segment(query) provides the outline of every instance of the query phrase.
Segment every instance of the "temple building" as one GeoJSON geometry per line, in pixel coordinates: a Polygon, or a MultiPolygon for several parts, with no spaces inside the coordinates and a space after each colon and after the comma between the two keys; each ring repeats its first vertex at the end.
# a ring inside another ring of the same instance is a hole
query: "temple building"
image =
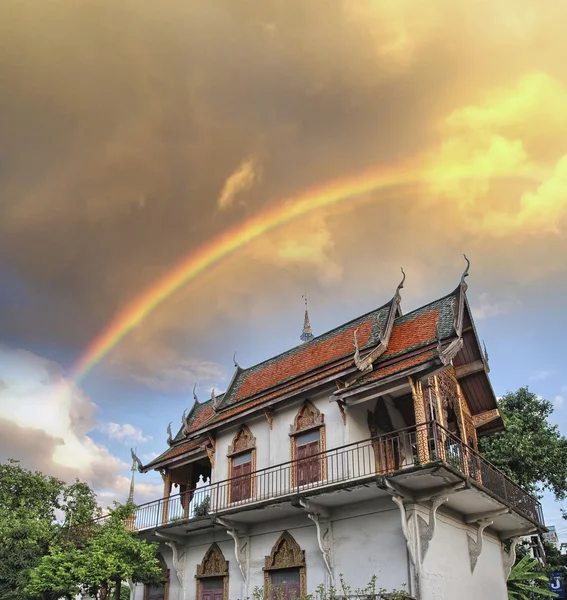
{"type": "Polygon", "coordinates": [[[166,584],[149,590],[139,585],[133,592],[134,600],[235,600],[253,597],[254,590],[264,590],[265,597],[289,599],[313,592],[320,586],[341,591],[341,577],[350,587],[352,596],[375,578],[376,590],[404,590],[411,599],[507,600],[506,581],[515,557],[515,546],[521,537],[545,530],[540,503],[478,454],[478,438],[504,429],[489,377],[488,356],[480,343],[466,295],[468,266],[454,292],[403,315],[400,295],[405,277],[385,304],[322,335],[313,336],[307,310],[300,345],[248,369],[237,365],[226,391],[201,402],[196,396],[175,437],[169,425],[166,451],[146,465],[137,460],[140,472],[159,471],[164,481],[164,497],[137,507],[134,527],[144,538],[159,542],[166,584]]]}

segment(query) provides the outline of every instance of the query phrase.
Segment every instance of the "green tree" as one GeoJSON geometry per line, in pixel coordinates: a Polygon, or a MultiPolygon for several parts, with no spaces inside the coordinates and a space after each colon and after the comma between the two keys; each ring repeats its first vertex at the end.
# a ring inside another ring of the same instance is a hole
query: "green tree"
{"type": "Polygon", "coordinates": [[[499,408],[506,427],[505,431],[481,438],[479,442],[479,449],[486,457],[512,479],[534,495],[540,496],[543,490],[551,490],[558,501],[567,498],[567,439],[560,434],[559,428],[548,420],[553,411],[552,403],[537,396],[525,386],[512,393],[508,393],[499,400],[499,408]]]}
{"type": "Polygon", "coordinates": [[[507,582],[508,594],[509,600],[529,600],[546,597],[558,597],[555,593],[549,591],[549,578],[543,571],[539,562],[526,554],[520,561],[515,564],[511,571],[507,582]]]}
{"type": "Polygon", "coordinates": [[[57,549],[42,558],[39,564],[32,572],[27,590],[31,596],[38,597],[48,600],[54,596],[71,598],[80,589],[101,600],[106,600],[114,590],[117,600],[121,598],[121,581],[131,580],[135,583],[157,583],[162,581],[163,574],[156,556],[157,544],[150,544],[138,538],[127,526],[128,519],[133,515],[134,506],[131,502],[109,511],[110,515],[102,524],[94,525],[85,544],[80,547],[72,545],[57,549]]]}
{"type": "Polygon", "coordinates": [[[26,597],[24,590],[27,584],[29,570],[37,565],[43,555],[47,553],[51,544],[59,536],[56,521],[57,511],[60,507],[60,498],[64,488],[64,483],[58,479],[24,469],[19,465],[18,461],[10,460],[0,466],[0,600],[21,600],[26,597]]]}

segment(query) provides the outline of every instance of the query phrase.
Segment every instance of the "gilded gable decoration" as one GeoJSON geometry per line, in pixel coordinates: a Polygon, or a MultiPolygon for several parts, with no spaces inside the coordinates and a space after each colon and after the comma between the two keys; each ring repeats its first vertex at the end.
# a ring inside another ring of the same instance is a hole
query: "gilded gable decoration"
{"type": "Polygon", "coordinates": [[[306,400],[299,410],[294,420],[294,422],[290,427],[290,433],[293,435],[312,428],[324,426],[324,415],[308,400],[306,400]]]}
{"type": "Polygon", "coordinates": [[[226,560],[220,548],[217,543],[213,543],[207,551],[201,563],[197,565],[196,574],[197,584],[196,597],[201,599],[201,583],[203,579],[211,577],[221,577],[223,581],[223,600],[228,600],[228,588],[229,564],[226,560]]]}
{"type": "Polygon", "coordinates": [[[253,450],[256,446],[256,438],[252,434],[250,430],[246,425],[242,425],[238,430],[233,439],[231,444],[228,448],[228,456],[243,452],[253,450]]]}
{"type": "Polygon", "coordinates": [[[300,596],[306,595],[306,570],[305,553],[300,547],[294,538],[288,531],[284,531],[275,543],[269,556],[265,556],[265,565],[263,569],[265,574],[265,590],[269,589],[270,581],[269,572],[280,569],[298,568],[300,579],[300,596]]]}

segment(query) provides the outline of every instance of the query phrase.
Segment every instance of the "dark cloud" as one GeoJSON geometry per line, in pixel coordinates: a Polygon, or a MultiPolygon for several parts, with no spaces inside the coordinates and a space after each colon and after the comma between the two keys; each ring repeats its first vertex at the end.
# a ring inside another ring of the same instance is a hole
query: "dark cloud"
{"type": "MultiPolygon", "coordinates": [[[[491,156],[489,140],[524,141],[531,161],[541,158],[552,167],[562,149],[561,127],[541,135],[541,114],[493,122],[489,116],[464,133],[447,124],[447,117],[463,106],[482,107],[497,85],[509,90],[528,72],[546,72],[560,87],[566,83],[560,28],[562,7],[542,8],[532,0],[499,0],[496,7],[471,0],[457,6],[447,0],[435,0],[417,14],[410,2],[334,2],[325,4],[296,1],[165,1],[158,3],[63,0],[57,3],[5,1],[0,4],[0,76],[4,92],[0,98],[0,255],[25,291],[25,301],[11,303],[0,315],[0,326],[7,337],[49,339],[80,347],[86,345],[125,305],[190,251],[234,223],[283,198],[382,165],[394,165],[432,153],[442,166],[452,158],[468,164],[476,156],[491,156]],[[227,210],[218,209],[218,198],[229,175],[250,158],[262,174],[227,210]]],[[[193,377],[199,365],[218,361],[211,349],[221,337],[239,337],[230,330],[266,311],[289,307],[289,293],[299,295],[308,286],[323,299],[334,286],[335,303],[348,303],[353,284],[363,295],[379,286],[384,301],[392,285],[380,282],[403,263],[424,270],[446,255],[461,254],[464,236],[479,251],[498,242],[477,239],[488,204],[465,198],[463,190],[449,200],[415,189],[372,194],[373,203],[299,222],[263,240],[185,290],[131,339],[146,344],[143,357],[133,343],[123,347],[137,366],[138,379],[157,381],[148,366],[148,355],[180,382],[193,377]]],[[[123,355],[115,363],[132,372],[123,355]]],[[[561,98],[549,85],[545,94],[561,98]]],[[[517,202],[523,191],[509,197],[517,202]]]]}

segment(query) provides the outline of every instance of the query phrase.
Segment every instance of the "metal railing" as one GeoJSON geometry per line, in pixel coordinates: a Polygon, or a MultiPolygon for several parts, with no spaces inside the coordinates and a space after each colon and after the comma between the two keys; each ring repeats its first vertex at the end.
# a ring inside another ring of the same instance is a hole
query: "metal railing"
{"type": "Polygon", "coordinates": [[[429,422],[325,451],[307,458],[297,459],[255,471],[249,474],[213,483],[209,486],[160,499],[137,506],[134,527],[138,530],[156,527],[177,521],[186,521],[240,507],[282,499],[318,489],[333,488],[348,482],[354,486],[373,479],[378,475],[392,474],[413,467],[435,463],[444,463],[475,483],[511,505],[516,510],[533,521],[543,524],[543,516],[539,502],[507,477],[473,449],[436,422],[429,422]]]}

